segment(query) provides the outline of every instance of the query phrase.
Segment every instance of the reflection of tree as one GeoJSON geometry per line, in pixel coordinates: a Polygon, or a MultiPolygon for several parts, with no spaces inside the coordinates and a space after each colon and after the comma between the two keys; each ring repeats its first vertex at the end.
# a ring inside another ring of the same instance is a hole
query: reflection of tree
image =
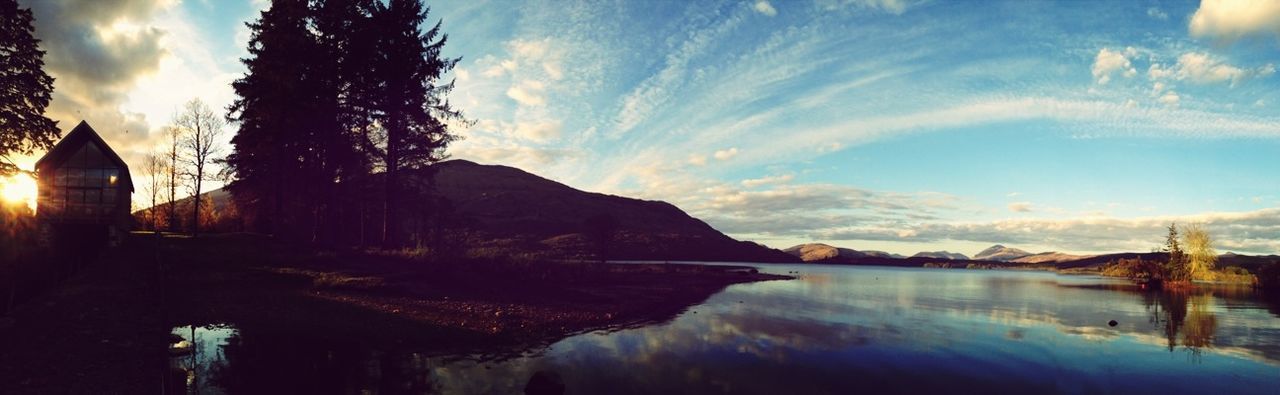
{"type": "Polygon", "coordinates": [[[1179,343],[1198,356],[1202,348],[1211,347],[1217,326],[1216,316],[1210,310],[1212,299],[1211,293],[1191,294],[1187,292],[1149,292],[1144,294],[1144,303],[1151,314],[1150,322],[1164,330],[1169,350],[1173,351],[1179,343]]]}
{"type": "Polygon", "coordinates": [[[208,371],[201,384],[220,388],[229,393],[405,393],[424,394],[439,393],[440,387],[434,378],[427,357],[421,354],[402,352],[380,352],[367,349],[353,342],[336,342],[277,333],[255,332],[246,336],[242,327],[236,334],[228,338],[220,353],[200,360],[208,371]]]}

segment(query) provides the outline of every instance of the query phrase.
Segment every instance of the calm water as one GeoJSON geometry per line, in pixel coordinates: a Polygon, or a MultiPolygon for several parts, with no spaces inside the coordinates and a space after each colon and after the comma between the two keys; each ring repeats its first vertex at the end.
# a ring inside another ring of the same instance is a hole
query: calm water
{"type": "MultiPolygon", "coordinates": [[[[1251,292],[1222,290],[1175,295],[1143,293],[1124,282],[1089,276],[1066,276],[1036,272],[880,268],[798,265],[761,267],[767,272],[799,272],[799,279],[732,286],[668,323],[608,333],[589,333],[564,339],[530,356],[498,361],[420,355],[389,350],[367,350],[323,344],[288,345],[293,339],[254,339],[231,327],[195,328],[196,354],[170,359],[174,379],[207,393],[259,390],[270,382],[276,391],[300,390],[482,394],[519,394],[536,371],[559,374],[570,394],[639,393],[917,393],[924,390],[952,393],[1280,393],[1280,305],[1265,302],[1251,292]]],[[[191,340],[192,328],[182,327],[173,332],[191,340]]]]}

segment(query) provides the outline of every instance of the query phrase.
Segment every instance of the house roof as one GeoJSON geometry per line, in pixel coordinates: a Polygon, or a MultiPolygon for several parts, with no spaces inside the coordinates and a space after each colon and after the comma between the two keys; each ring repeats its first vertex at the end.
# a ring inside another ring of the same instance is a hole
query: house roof
{"type": "Polygon", "coordinates": [[[123,170],[122,174],[123,180],[129,187],[130,192],[135,191],[127,164],[85,121],[81,122],[59,141],[52,149],[36,162],[35,167],[37,173],[44,171],[44,169],[57,167],[63,164],[85,144],[91,142],[97,145],[108,159],[123,170]]]}

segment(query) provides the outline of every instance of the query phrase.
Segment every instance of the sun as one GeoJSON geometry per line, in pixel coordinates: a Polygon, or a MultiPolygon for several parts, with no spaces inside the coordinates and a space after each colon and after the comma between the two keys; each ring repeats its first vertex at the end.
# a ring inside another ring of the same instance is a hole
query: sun
{"type": "Polygon", "coordinates": [[[30,208],[34,210],[37,196],[37,183],[33,178],[25,174],[16,174],[5,177],[0,177],[0,200],[8,204],[25,204],[30,208]]]}

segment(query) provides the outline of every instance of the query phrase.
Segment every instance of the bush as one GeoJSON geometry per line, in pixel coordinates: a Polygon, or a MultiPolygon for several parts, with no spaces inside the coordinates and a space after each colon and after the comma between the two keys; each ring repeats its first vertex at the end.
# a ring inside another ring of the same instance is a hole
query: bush
{"type": "Polygon", "coordinates": [[[1121,277],[1137,280],[1162,280],[1167,278],[1166,268],[1158,262],[1144,259],[1140,258],[1128,258],[1122,259],[1109,263],[1103,267],[1102,276],[1121,277]]]}

